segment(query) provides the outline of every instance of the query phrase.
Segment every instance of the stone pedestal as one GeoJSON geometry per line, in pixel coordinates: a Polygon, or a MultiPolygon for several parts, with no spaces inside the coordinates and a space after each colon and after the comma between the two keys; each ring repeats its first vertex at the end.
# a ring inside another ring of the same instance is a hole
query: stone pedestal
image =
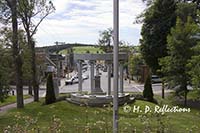
{"type": "Polygon", "coordinates": [[[103,93],[103,90],[101,88],[100,76],[95,76],[94,81],[94,86],[95,84],[94,88],[95,87],[92,91],[92,94],[94,94],[98,95],[99,93],[99,95],[104,94],[106,93],[103,93]]]}
{"type": "Polygon", "coordinates": [[[111,64],[108,64],[107,67],[108,71],[107,69],[108,81],[108,91],[107,95],[110,96],[111,94],[111,64]]]}
{"type": "Polygon", "coordinates": [[[120,88],[119,93],[123,94],[124,93],[123,82],[123,62],[121,62],[119,66],[120,76],[119,75],[120,81],[120,88]]]}
{"type": "Polygon", "coordinates": [[[78,89],[79,93],[82,93],[82,63],[79,59],[78,64],[78,81],[79,79],[78,89]]]}
{"type": "Polygon", "coordinates": [[[95,89],[94,84],[94,61],[90,61],[90,84],[91,92],[92,94],[94,87],[95,89]]]}

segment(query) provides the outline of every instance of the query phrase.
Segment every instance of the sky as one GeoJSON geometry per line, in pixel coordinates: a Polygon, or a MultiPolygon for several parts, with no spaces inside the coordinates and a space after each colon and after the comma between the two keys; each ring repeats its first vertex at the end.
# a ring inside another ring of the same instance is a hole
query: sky
{"type": "MultiPolygon", "coordinates": [[[[48,16],[40,25],[35,36],[36,42],[37,42],[36,46],[41,46],[54,45],[56,41],[60,42],[71,43],[78,43],[97,44],[99,37],[99,32],[108,29],[113,27],[113,0],[53,0],[53,3],[56,9],[55,12],[48,16]]],[[[119,5],[120,9],[119,20],[120,31],[119,32],[120,39],[132,45],[138,45],[140,36],[141,24],[132,24],[135,20],[136,16],[143,12],[145,8],[145,4],[140,0],[119,0],[119,5]]]]}

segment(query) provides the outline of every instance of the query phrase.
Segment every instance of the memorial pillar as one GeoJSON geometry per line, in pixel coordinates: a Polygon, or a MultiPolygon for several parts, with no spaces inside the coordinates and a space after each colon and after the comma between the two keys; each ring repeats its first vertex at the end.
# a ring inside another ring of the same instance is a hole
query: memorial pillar
{"type": "Polygon", "coordinates": [[[90,61],[90,80],[91,90],[91,94],[93,92],[94,88],[94,61],[90,61]]]}
{"type": "Polygon", "coordinates": [[[111,94],[111,64],[109,63],[108,62],[107,67],[108,81],[108,90],[107,95],[110,96],[111,94]]]}
{"type": "Polygon", "coordinates": [[[124,89],[123,86],[123,62],[120,62],[119,68],[120,72],[120,88],[119,93],[122,94],[123,94],[124,89]]]}
{"type": "Polygon", "coordinates": [[[82,64],[81,60],[78,60],[78,78],[79,82],[78,86],[78,90],[81,94],[82,90],[82,64]]]}

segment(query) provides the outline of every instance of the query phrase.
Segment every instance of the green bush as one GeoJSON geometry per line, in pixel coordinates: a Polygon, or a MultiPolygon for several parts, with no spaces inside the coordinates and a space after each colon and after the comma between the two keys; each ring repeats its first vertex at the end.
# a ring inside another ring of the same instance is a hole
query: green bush
{"type": "Polygon", "coordinates": [[[153,101],[153,95],[154,97],[152,87],[151,78],[150,73],[147,77],[146,81],[145,82],[143,93],[143,97],[147,99],[149,101],[153,101]]]}
{"type": "Polygon", "coordinates": [[[53,80],[52,73],[49,73],[47,79],[46,93],[45,102],[46,104],[50,104],[55,102],[56,100],[54,89],[53,80]]]}

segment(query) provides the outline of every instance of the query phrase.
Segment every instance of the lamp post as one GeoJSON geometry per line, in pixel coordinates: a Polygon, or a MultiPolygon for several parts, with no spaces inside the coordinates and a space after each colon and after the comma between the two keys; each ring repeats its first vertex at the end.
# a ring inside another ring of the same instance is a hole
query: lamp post
{"type": "Polygon", "coordinates": [[[114,92],[113,103],[113,133],[118,133],[118,51],[119,47],[118,49],[119,35],[119,0],[113,0],[113,25],[114,33],[113,31],[114,39],[114,53],[113,51],[114,55],[113,57],[114,65],[114,77],[113,88],[114,92]]]}

